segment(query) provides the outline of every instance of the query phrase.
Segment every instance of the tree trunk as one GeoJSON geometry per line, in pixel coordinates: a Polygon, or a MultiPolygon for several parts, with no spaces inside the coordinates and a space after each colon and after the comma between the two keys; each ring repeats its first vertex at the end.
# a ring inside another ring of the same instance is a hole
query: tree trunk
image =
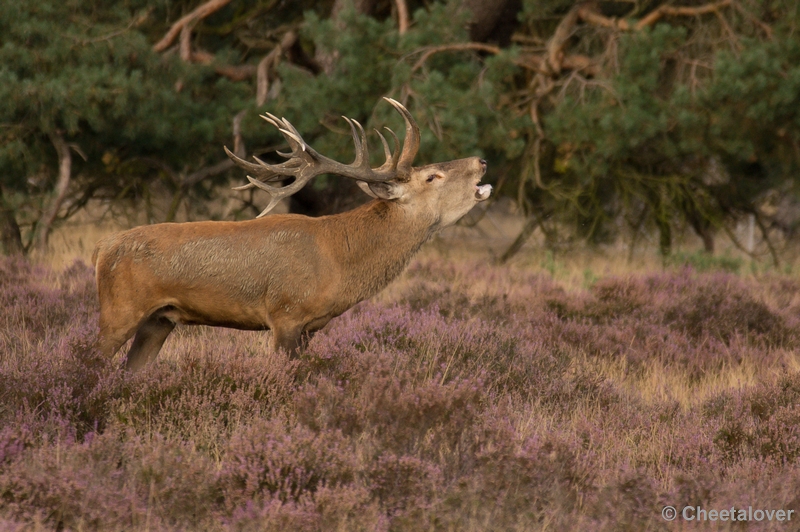
{"type": "Polygon", "coordinates": [[[670,224],[657,218],[656,222],[659,233],[659,250],[662,257],[665,258],[671,254],[672,238],[670,224]]]}
{"type": "Polygon", "coordinates": [[[514,256],[522,247],[540,224],[539,218],[535,216],[530,216],[524,226],[520,233],[511,245],[498,260],[498,264],[504,264],[514,256]]]}
{"type": "Polygon", "coordinates": [[[2,243],[3,251],[6,255],[23,255],[25,250],[22,241],[20,228],[14,216],[14,212],[5,200],[2,188],[0,186],[0,242],[2,243]]]}
{"type": "Polygon", "coordinates": [[[713,255],[715,247],[714,235],[714,231],[713,227],[709,221],[696,214],[688,216],[689,221],[696,234],[701,237],[704,247],[704,251],[709,254],[713,255]]]}
{"type": "Polygon", "coordinates": [[[522,2],[518,0],[462,0],[461,7],[468,10],[471,14],[469,22],[470,40],[477,42],[496,42],[503,46],[509,45],[512,33],[518,24],[518,13],[522,7],[522,2]]]}
{"type": "Polygon", "coordinates": [[[40,251],[45,251],[52,224],[58,214],[66,196],[71,177],[71,165],[72,161],[70,149],[60,132],[57,131],[50,134],[50,138],[57,152],[59,159],[59,174],[55,189],[55,195],[39,221],[36,228],[36,233],[33,242],[33,247],[40,251]]]}

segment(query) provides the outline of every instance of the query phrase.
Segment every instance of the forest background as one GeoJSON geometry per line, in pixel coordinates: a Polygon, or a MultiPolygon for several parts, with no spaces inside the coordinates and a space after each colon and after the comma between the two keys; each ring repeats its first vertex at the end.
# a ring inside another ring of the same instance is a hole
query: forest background
{"type": "MultiPolygon", "coordinates": [[[[98,203],[105,217],[139,211],[150,223],[197,217],[220,217],[203,206],[244,177],[223,154],[223,144],[240,154],[270,159],[281,143],[278,133],[257,117],[265,111],[289,118],[317,150],[345,162],[353,153],[343,114],[369,127],[401,126],[381,97],[391,96],[406,104],[423,127],[419,161],[430,162],[475,155],[487,158],[498,197],[510,197],[526,221],[501,259],[508,259],[538,229],[551,249],[570,242],[625,243],[632,253],[645,234],[653,237],[665,257],[673,251],[677,234],[695,232],[710,253],[719,234],[749,254],[762,253],[776,263],[798,229],[797,180],[800,154],[800,5],[789,0],[567,2],[562,0],[454,0],[446,2],[408,0],[260,1],[72,0],[1,4],[0,22],[0,233],[5,254],[23,254],[45,248],[53,228],[98,203]],[[759,250],[740,241],[734,227],[747,219],[762,236],[759,250]]],[[[292,198],[290,210],[318,215],[345,209],[364,199],[352,184],[330,176],[292,198]]],[[[265,199],[242,192],[228,217],[251,218],[265,199]]]]}

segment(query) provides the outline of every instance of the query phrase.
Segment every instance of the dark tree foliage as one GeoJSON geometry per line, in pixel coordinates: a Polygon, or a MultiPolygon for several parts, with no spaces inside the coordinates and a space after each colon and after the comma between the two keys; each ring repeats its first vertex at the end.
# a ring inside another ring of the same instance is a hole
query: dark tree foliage
{"type": "MultiPolygon", "coordinates": [[[[515,0],[423,2],[414,0],[300,1],[195,0],[166,3],[142,0],[108,4],[89,0],[1,6],[0,16],[0,192],[2,196],[0,227],[7,252],[45,243],[50,225],[75,213],[92,198],[146,202],[149,193],[169,193],[172,205],[167,213],[153,213],[151,220],[172,219],[181,203],[207,198],[212,185],[230,179],[242,182],[221,153],[223,143],[241,154],[269,157],[282,138],[256,117],[260,110],[287,117],[320,152],[345,161],[353,154],[343,114],[369,127],[403,127],[380,98],[388,95],[405,103],[422,124],[421,162],[475,155],[487,158],[500,194],[514,197],[530,220],[505,260],[539,227],[551,245],[575,238],[600,243],[623,237],[635,244],[639,236],[656,230],[663,254],[670,253],[676,231],[691,226],[712,251],[715,232],[728,233],[742,216],[753,215],[777,261],[776,234],[793,235],[796,222],[774,207],[796,196],[795,178],[800,160],[800,38],[797,31],[800,7],[790,1],[570,2],[559,0],[515,0]]],[[[350,184],[322,179],[300,195],[305,211],[332,212],[362,197],[350,184]]],[[[381,153],[376,136],[371,139],[376,157],[381,153]]],[[[254,198],[241,196],[246,207],[254,198]]]]}
{"type": "Polygon", "coordinates": [[[249,90],[213,73],[208,67],[189,66],[176,57],[156,55],[142,30],[156,17],[153,8],[145,2],[115,3],[82,1],[46,1],[30,3],[5,2],[0,5],[0,155],[0,185],[7,225],[31,229],[17,239],[24,248],[44,243],[47,233],[40,228],[52,203],[64,201],[56,187],[69,187],[69,200],[55,207],[64,218],[79,210],[93,196],[117,200],[143,194],[152,180],[163,180],[168,189],[180,187],[182,176],[225,157],[220,144],[230,136],[232,118],[244,105],[249,90]]]}
{"type": "MultiPolygon", "coordinates": [[[[771,205],[776,192],[796,196],[795,176],[800,162],[800,129],[796,108],[800,104],[797,24],[800,14],[794,2],[719,2],[703,3],[588,3],[575,6],[557,2],[530,2],[526,4],[528,38],[539,36],[543,51],[537,70],[515,85],[525,94],[515,102],[519,111],[529,110],[533,122],[520,184],[520,197],[531,212],[538,208],[554,215],[549,228],[567,223],[576,234],[597,242],[614,238],[622,227],[634,236],[655,227],[663,254],[669,254],[676,226],[690,226],[703,238],[707,251],[713,251],[713,233],[721,228],[732,237],[731,225],[746,213],[754,215],[776,262],[777,257],[770,240],[770,227],[780,224],[771,205]],[[555,30],[546,24],[555,18],[555,30]]],[[[780,227],[786,234],[796,230],[791,222],[780,227]]],[[[542,228],[549,225],[540,217],[542,228]]]]}

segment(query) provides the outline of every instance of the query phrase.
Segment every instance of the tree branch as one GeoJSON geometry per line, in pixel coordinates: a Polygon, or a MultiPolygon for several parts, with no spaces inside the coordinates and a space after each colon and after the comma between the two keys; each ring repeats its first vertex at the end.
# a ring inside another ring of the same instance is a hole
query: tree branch
{"type": "Polygon", "coordinates": [[[289,30],[283,36],[279,44],[277,45],[260,61],[256,70],[257,78],[256,102],[259,107],[266,102],[269,91],[269,70],[273,65],[277,64],[284,51],[293,46],[297,39],[297,35],[295,31],[289,30]]]}
{"type": "Polygon", "coordinates": [[[573,31],[574,27],[578,20],[578,14],[583,6],[580,4],[571,9],[558,25],[553,35],[547,44],[547,49],[546,53],[547,61],[547,65],[553,74],[559,74],[562,68],[562,60],[564,56],[564,48],[573,31]]]}
{"type": "Polygon", "coordinates": [[[213,67],[216,73],[233,81],[243,81],[252,77],[257,74],[257,66],[247,64],[245,65],[217,65],[213,67]]]}
{"type": "Polygon", "coordinates": [[[59,173],[55,189],[55,196],[43,214],[37,225],[35,237],[33,243],[35,248],[41,251],[45,251],[52,224],[55,219],[66,196],[68,187],[71,179],[71,167],[72,159],[70,148],[64,140],[61,132],[56,131],[50,134],[50,139],[57,152],[59,160],[59,173]]]}
{"type": "Polygon", "coordinates": [[[587,4],[579,7],[578,10],[578,15],[582,21],[597,26],[604,27],[626,31],[631,28],[626,19],[615,19],[604,16],[597,12],[595,6],[587,4]]]}
{"type": "Polygon", "coordinates": [[[192,62],[191,35],[193,29],[197,21],[196,19],[190,21],[182,27],[180,34],[179,47],[179,55],[184,62],[192,62]]]}
{"type": "Polygon", "coordinates": [[[699,16],[705,14],[713,13],[724,7],[730,6],[733,0],[721,0],[720,2],[694,7],[690,7],[662,5],[641,19],[635,24],[634,29],[638,31],[646,27],[651,26],[664,16],[699,16]]]}
{"type": "Polygon", "coordinates": [[[459,43],[435,46],[421,48],[414,53],[422,52],[420,59],[416,62],[412,68],[412,73],[420,69],[429,58],[434,54],[449,51],[465,51],[469,50],[482,51],[494,54],[498,54],[502,51],[498,46],[480,43],[471,42],[467,43],[459,43]]]}
{"type": "Polygon", "coordinates": [[[174,23],[170,29],[160,41],[153,46],[154,52],[161,52],[167,49],[181,33],[186,26],[192,25],[201,19],[205,18],[216,11],[227,5],[232,0],[210,0],[197,8],[174,23]]]}
{"type": "MultiPolygon", "coordinates": [[[[571,17],[574,10],[582,21],[592,25],[625,31],[633,30],[640,31],[646,27],[650,27],[665,16],[698,16],[711,13],[716,13],[722,8],[734,5],[732,0],[722,0],[718,2],[695,7],[673,6],[665,4],[658,7],[631,26],[627,20],[607,17],[599,13],[595,5],[591,3],[578,6],[566,16],[559,26],[568,26],[575,23],[571,17]]],[[[767,27],[766,31],[771,35],[771,29],[767,27]]]]}
{"type": "Polygon", "coordinates": [[[773,260],[774,267],[779,267],[779,258],[776,250],[770,239],[768,234],[768,230],[763,221],[757,209],[754,209],[754,212],[753,212],[755,220],[762,234],[762,236],[767,246],[771,256],[773,260]]]}
{"type": "Polygon", "coordinates": [[[404,35],[407,31],[410,25],[409,20],[409,13],[407,4],[405,0],[395,0],[397,10],[398,20],[398,32],[400,36],[404,35]]]}

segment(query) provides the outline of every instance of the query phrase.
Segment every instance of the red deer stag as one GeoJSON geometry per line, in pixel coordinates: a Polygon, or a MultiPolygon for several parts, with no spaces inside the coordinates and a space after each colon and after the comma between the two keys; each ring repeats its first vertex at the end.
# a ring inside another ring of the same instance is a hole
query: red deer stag
{"type": "Polygon", "coordinates": [[[420,143],[419,127],[403,104],[386,98],[405,118],[406,136],[401,150],[396,134],[386,127],[394,140],[394,152],[379,131],[387,162],[371,169],[365,132],[358,122],[348,118],[356,151],[355,161],[347,166],[313,151],[289,121],[268,114],[261,117],[281,131],[292,153],[278,153],[288,160],[280,164],[250,163],[225,150],[235,163],[253,175],[243,188],[257,187],[271,194],[271,201],[257,219],[246,221],[214,221],[159,224],[139,227],[100,239],[93,254],[100,305],[98,349],[111,356],[136,332],[125,366],[137,370],[153,359],[176,324],[201,324],[249,330],[272,330],[272,349],[283,349],[294,357],[313,333],[357,303],[377,293],[398,276],[421,245],[437,231],[456,222],[476,204],[490,197],[491,185],[479,185],[487,163],[476,157],[417,167],[411,167],[420,143]],[[353,178],[375,200],[343,214],[314,218],[291,214],[262,217],[282,198],[292,195],[314,177],[327,173],[353,178]],[[294,181],[284,186],[272,186],[283,180],[293,177],[294,181]]]}

